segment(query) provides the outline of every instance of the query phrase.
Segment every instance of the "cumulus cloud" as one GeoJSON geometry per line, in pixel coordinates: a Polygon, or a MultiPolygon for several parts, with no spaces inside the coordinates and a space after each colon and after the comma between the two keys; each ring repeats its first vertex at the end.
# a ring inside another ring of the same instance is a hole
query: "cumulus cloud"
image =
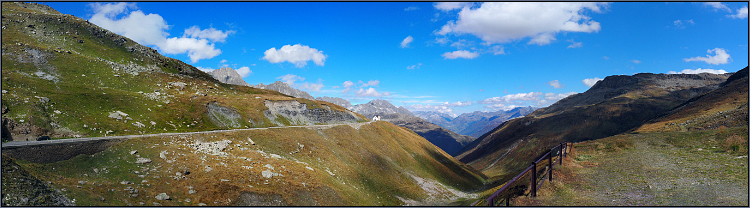
{"type": "Polygon", "coordinates": [[[413,6],[411,6],[406,8],[405,7],[404,11],[408,11],[419,10],[419,7],[413,6]]]}
{"type": "Polygon", "coordinates": [[[193,26],[185,30],[183,37],[197,38],[202,39],[208,39],[214,42],[225,42],[226,38],[231,34],[235,33],[235,31],[231,30],[224,32],[221,31],[214,28],[204,29],[206,30],[202,30],[197,26],[193,26]]]}
{"type": "Polygon", "coordinates": [[[724,70],[707,69],[703,69],[700,68],[696,69],[685,69],[679,72],[673,71],[669,71],[668,74],[694,74],[707,73],[718,74],[722,74],[729,73],[724,70]]]}
{"type": "Polygon", "coordinates": [[[323,66],[327,55],[323,54],[323,52],[305,45],[297,44],[293,45],[284,45],[278,51],[275,47],[265,51],[263,59],[268,61],[271,63],[289,62],[290,63],[295,64],[296,67],[301,68],[307,65],[307,61],[312,60],[316,65],[323,66]]]}
{"type": "Polygon", "coordinates": [[[749,7],[745,6],[741,8],[736,10],[737,14],[731,15],[726,15],[729,17],[737,19],[744,19],[748,18],[748,8],[749,7]]]}
{"type": "Polygon", "coordinates": [[[593,20],[589,17],[582,14],[586,10],[600,13],[607,3],[582,2],[488,2],[483,4],[478,8],[473,8],[466,6],[448,6],[451,4],[435,4],[436,8],[448,11],[454,9],[461,8],[457,20],[449,22],[435,33],[445,35],[449,33],[460,34],[471,34],[480,38],[488,44],[509,42],[525,38],[531,38],[528,44],[546,45],[555,40],[555,34],[559,32],[598,32],[601,28],[600,23],[593,20]]]}
{"type": "Polygon", "coordinates": [[[548,85],[549,85],[557,89],[560,88],[564,87],[563,86],[558,80],[554,80],[549,82],[548,81],[548,85]]]}
{"type": "Polygon", "coordinates": [[[441,55],[447,59],[453,59],[460,58],[471,59],[475,58],[479,56],[479,54],[475,52],[472,52],[464,50],[457,50],[459,51],[447,52],[441,55]]]}
{"type": "Polygon", "coordinates": [[[642,62],[638,60],[632,60],[633,63],[638,64],[642,62]]]}
{"type": "Polygon", "coordinates": [[[317,92],[321,90],[324,86],[321,79],[318,79],[318,83],[312,83],[306,82],[298,84],[295,82],[299,81],[301,82],[305,80],[305,78],[297,75],[292,74],[287,74],[276,78],[279,79],[293,87],[302,90],[306,91],[317,92]]]}
{"type": "Polygon", "coordinates": [[[352,86],[354,85],[354,83],[350,81],[346,81],[343,83],[343,87],[344,89],[340,92],[343,94],[344,94],[350,91],[352,86]]]}
{"type": "Polygon", "coordinates": [[[459,107],[468,106],[473,104],[473,102],[469,101],[461,102],[463,101],[458,101],[453,103],[447,102],[438,105],[426,104],[427,105],[420,104],[416,104],[408,106],[406,106],[406,108],[412,111],[428,111],[444,113],[448,114],[455,118],[457,116],[453,111],[452,107],[459,107]]]}
{"type": "Polygon", "coordinates": [[[412,69],[418,69],[422,64],[423,63],[419,63],[415,65],[407,66],[406,68],[411,70],[412,69]]]}
{"type": "Polygon", "coordinates": [[[729,63],[730,55],[726,53],[724,49],[720,48],[714,48],[716,49],[711,49],[707,50],[708,55],[706,56],[708,57],[695,57],[682,59],[687,62],[694,61],[700,61],[707,62],[705,63],[716,65],[729,63]],[[711,52],[716,54],[714,56],[710,56],[711,52]]]}
{"type": "Polygon", "coordinates": [[[515,105],[508,105],[500,103],[496,104],[494,104],[485,106],[485,107],[493,110],[494,111],[501,111],[499,110],[506,111],[511,110],[515,108],[519,107],[521,106],[515,105]]]}
{"type": "Polygon", "coordinates": [[[144,14],[141,10],[137,10],[127,13],[131,9],[137,9],[134,3],[92,3],[88,5],[94,12],[89,21],[95,24],[111,31],[129,38],[143,45],[156,47],[160,52],[167,54],[182,54],[186,53],[193,63],[203,59],[209,59],[221,54],[221,50],[215,48],[214,42],[224,42],[228,35],[235,33],[230,30],[225,32],[212,28],[202,30],[197,26],[193,26],[185,30],[182,37],[176,37],[168,38],[169,34],[166,31],[170,28],[166,21],[158,14],[144,14]]]}
{"type": "Polygon", "coordinates": [[[249,67],[245,66],[244,66],[235,70],[242,78],[246,77],[253,73],[252,72],[249,67]]]}
{"type": "Polygon", "coordinates": [[[731,9],[729,8],[724,4],[720,2],[704,2],[704,5],[714,8],[714,10],[724,10],[730,12],[731,12],[731,9]]]}
{"type": "Polygon", "coordinates": [[[375,89],[370,87],[371,88],[365,89],[361,88],[357,91],[355,92],[357,97],[375,97],[390,96],[390,93],[388,92],[381,93],[379,92],[375,89]]]}
{"type": "Polygon", "coordinates": [[[449,11],[466,7],[471,7],[473,4],[470,2],[436,2],[438,3],[434,3],[434,7],[439,10],[446,11],[446,12],[449,11]]]}
{"type": "Polygon", "coordinates": [[[407,45],[413,41],[413,38],[410,36],[406,37],[401,43],[401,48],[405,48],[409,46],[407,45]]]}
{"type": "Polygon", "coordinates": [[[513,103],[519,101],[530,101],[541,100],[541,96],[544,94],[540,92],[530,92],[528,93],[520,93],[507,95],[500,97],[495,97],[489,98],[479,101],[480,104],[488,104],[509,103],[513,103]]]}
{"type": "Polygon", "coordinates": [[[562,99],[567,97],[571,95],[578,94],[575,92],[569,92],[567,93],[562,93],[558,94],[552,93],[547,93],[544,95],[544,99],[549,101],[553,101],[555,102],[562,99]]]}
{"type": "Polygon", "coordinates": [[[582,42],[576,42],[572,39],[571,39],[567,41],[573,43],[566,48],[577,48],[582,47],[582,42]]]}
{"type": "Polygon", "coordinates": [[[366,83],[365,83],[360,80],[359,82],[363,85],[360,87],[376,86],[378,86],[380,82],[379,80],[371,80],[366,83]]]}
{"type": "Polygon", "coordinates": [[[603,79],[596,77],[594,78],[589,78],[582,80],[582,83],[587,86],[590,87],[592,87],[594,85],[599,81],[603,80],[603,79]]]}

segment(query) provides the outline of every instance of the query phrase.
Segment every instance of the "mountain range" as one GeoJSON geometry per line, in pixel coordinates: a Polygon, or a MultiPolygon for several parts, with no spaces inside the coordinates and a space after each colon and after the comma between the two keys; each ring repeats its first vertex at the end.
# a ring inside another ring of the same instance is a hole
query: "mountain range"
{"type": "Polygon", "coordinates": [[[532,112],[538,108],[528,107],[519,107],[506,111],[486,112],[477,111],[470,113],[464,113],[454,118],[444,113],[419,111],[413,113],[417,116],[423,118],[430,122],[434,123],[457,133],[478,138],[506,121],[515,118],[522,117],[532,112]]]}
{"type": "Polygon", "coordinates": [[[43,4],[16,2],[2,2],[2,134],[3,138],[1,202],[3,206],[276,206],[385,206],[465,203],[480,196],[470,192],[482,189],[486,176],[462,163],[411,130],[385,122],[370,122],[362,115],[329,102],[296,97],[301,95],[273,87],[287,85],[281,82],[255,87],[222,83],[222,70],[210,75],[178,60],[163,56],[156,51],[75,16],[63,14],[43,4]],[[49,136],[53,141],[33,141],[39,136],[49,136]],[[107,137],[103,138],[74,140],[78,138],[107,137]]]}
{"type": "MultiPolygon", "coordinates": [[[[642,73],[629,76],[623,75],[609,76],[598,82],[587,91],[567,97],[548,107],[539,109],[524,117],[506,122],[466,146],[457,157],[462,161],[500,181],[507,180],[512,174],[520,171],[539,155],[543,154],[546,149],[562,142],[574,142],[592,140],[634,131],[654,119],[668,115],[679,115],[676,110],[683,106],[690,106],[691,99],[732,91],[736,95],[747,92],[747,87],[733,88],[726,82],[732,74],[658,74],[642,73]]],[[[732,104],[733,109],[748,103],[745,96],[732,104]]]]}

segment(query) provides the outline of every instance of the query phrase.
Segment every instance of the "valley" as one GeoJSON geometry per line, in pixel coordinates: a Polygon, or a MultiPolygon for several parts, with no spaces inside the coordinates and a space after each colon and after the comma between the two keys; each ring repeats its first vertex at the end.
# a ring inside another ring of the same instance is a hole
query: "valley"
{"type": "MultiPolygon", "coordinates": [[[[571,92],[558,80],[540,82],[533,76],[523,77],[525,86],[503,89],[518,79],[511,69],[474,59],[523,56],[555,33],[544,33],[531,39],[534,48],[488,47],[497,43],[461,40],[450,43],[438,38],[418,47],[411,34],[397,48],[403,52],[382,53],[398,57],[422,47],[455,47],[462,50],[443,53],[436,64],[411,63],[399,73],[380,73],[393,67],[388,62],[373,68],[346,65],[337,59],[356,50],[316,49],[306,45],[269,46],[265,52],[251,47],[224,51],[225,55],[252,53],[247,59],[263,64],[238,65],[229,60],[216,60],[219,69],[196,65],[198,61],[220,55],[226,36],[250,33],[227,23],[232,30],[200,29],[197,25],[186,29],[182,37],[170,37],[164,23],[164,44],[140,44],[145,40],[95,24],[97,18],[83,19],[40,3],[2,2],[2,68],[0,72],[2,125],[2,181],[0,203],[4,206],[453,206],[486,205],[485,199],[552,147],[566,141],[575,147],[563,165],[552,168],[555,180],[546,183],[534,199],[525,192],[511,201],[511,205],[530,206],[748,206],[748,68],[698,69],[698,73],[630,73],[634,66],[603,78],[584,78],[585,91],[571,92]],[[342,85],[323,86],[324,79],[310,74],[361,76],[334,81],[342,85]],[[389,79],[412,84],[406,88],[386,91],[385,80],[389,79]],[[463,87],[466,77],[496,78],[500,83],[484,80],[463,87]],[[492,69],[475,73],[469,61],[483,62],[492,69]],[[190,47],[201,44],[205,47],[178,54],[173,47],[190,47]],[[549,93],[514,91],[540,89],[538,81],[549,93]],[[431,69],[445,66],[462,72],[431,69]],[[495,89],[488,89],[482,82],[492,82],[495,89]],[[422,86],[424,80],[441,84],[422,86]],[[339,71],[319,69],[326,65],[339,71]],[[165,44],[170,41],[183,41],[173,45],[165,44]],[[404,82],[401,77],[417,78],[404,82]]],[[[135,4],[90,4],[95,13],[115,22],[135,17],[162,17],[156,14],[144,15],[135,4]],[[118,17],[110,7],[132,12],[118,17]]],[[[716,56],[684,58],[683,62],[703,61],[714,66],[715,58],[742,61],[735,49],[731,59],[723,48],[709,49],[716,56]]],[[[436,33],[477,34],[458,30],[461,21],[452,21],[436,33]]],[[[455,8],[441,2],[432,4],[436,11],[448,13],[455,8]]],[[[489,2],[462,6],[459,15],[483,5],[500,6],[489,2]]],[[[544,68],[535,61],[508,65],[513,67],[544,68]]],[[[632,60],[627,64],[657,68],[652,62],[632,60]]],[[[574,43],[564,50],[577,50],[581,42],[558,40],[574,43]]],[[[419,11],[419,7],[407,7],[403,12],[419,11]]],[[[572,63],[554,59],[564,68],[572,63]]],[[[379,60],[380,56],[368,56],[364,59],[379,60]]]]}

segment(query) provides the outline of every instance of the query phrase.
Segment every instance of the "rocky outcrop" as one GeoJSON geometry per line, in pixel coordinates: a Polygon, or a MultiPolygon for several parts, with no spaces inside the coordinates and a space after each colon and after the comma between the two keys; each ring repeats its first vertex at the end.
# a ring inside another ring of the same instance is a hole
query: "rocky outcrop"
{"type": "Polygon", "coordinates": [[[327,102],[332,103],[351,110],[353,109],[353,105],[348,101],[344,99],[337,97],[329,97],[325,96],[323,97],[317,97],[316,100],[324,101],[327,102]]]}
{"type": "Polygon", "coordinates": [[[233,69],[229,67],[225,67],[218,69],[208,73],[219,81],[223,83],[236,85],[247,86],[251,86],[246,82],[244,81],[239,73],[238,73],[233,69]]]}
{"type": "Polygon", "coordinates": [[[310,100],[314,100],[315,98],[308,94],[308,93],[298,89],[293,88],[289,85],[286,83],[279,81],[277,81],[273,83],[268,85],[264,85],[263,83],[259,83],[258,85],[248,85],[255,88],[256,88],[272,90],[277,91],[283,94],[291,96],[297,98],[304,98],[310,100]]]}
{"type": "MultiPolygon", "coordinates": [[[[411,112],[402,106],[397,107],[385,100],[377,99],[364,104],[360,104],[353,106],[352,110],[363,115],[373,115],[378,113],[383,114],[399,113],[401,114],[413,116],[411,112]]],[[[368,116],[369,119],[373,116],[368,116]]]]}
{"type": "Polygon", "coordinates": [[[237,110],[229,107],[219,106],[217,102],[212,102],[207,104],[207,113],[209,118],[212,123],[221,128],[238,128],[242,127],[242,117],[237,111],[237,110]]]}
{"type": "Polygon", "coordinates": [[[354,113],[350,111],[343,112],[334,110],[324,104],[319,108],[309,109],[307,105],[296,100],[276,101],[265,100],[265,106],[269,109],[263,112],[266,118],[267,118],[273,123],[280,126],[301,125],[330,124],[355,123],[362,121],[365,119],[360,118],[354,113]]]}

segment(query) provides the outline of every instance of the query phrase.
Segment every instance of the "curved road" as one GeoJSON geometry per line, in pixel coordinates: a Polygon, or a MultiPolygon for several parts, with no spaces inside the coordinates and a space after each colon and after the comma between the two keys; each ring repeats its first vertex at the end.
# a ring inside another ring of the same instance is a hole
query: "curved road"
{"type": "Polygon", "coordinates": [[[46,145],[71,144],[76,143],[101,140],[124,139],[128,139],[144,137],[165,136],[187,135],[198,134],[204,134],[228,132],[255,130],[275,129],[284,128],[329,128],[341,125],[348,125],[358,130],[363,125],[371,123],[375,121],[368,121],[370,122],[359,123],[337,124],[316,125],[302,126],[285,126],[277,127],[255,128],[240,129],[218,130],[194,132],[168,133],[149,134],[139,135],[131,135],[113,136],[97,137],[66,139],[55,140],[35,141],[16,141],[4,143],[2,145],[2,149],[12,149],[22,147],[46,145]]]}

